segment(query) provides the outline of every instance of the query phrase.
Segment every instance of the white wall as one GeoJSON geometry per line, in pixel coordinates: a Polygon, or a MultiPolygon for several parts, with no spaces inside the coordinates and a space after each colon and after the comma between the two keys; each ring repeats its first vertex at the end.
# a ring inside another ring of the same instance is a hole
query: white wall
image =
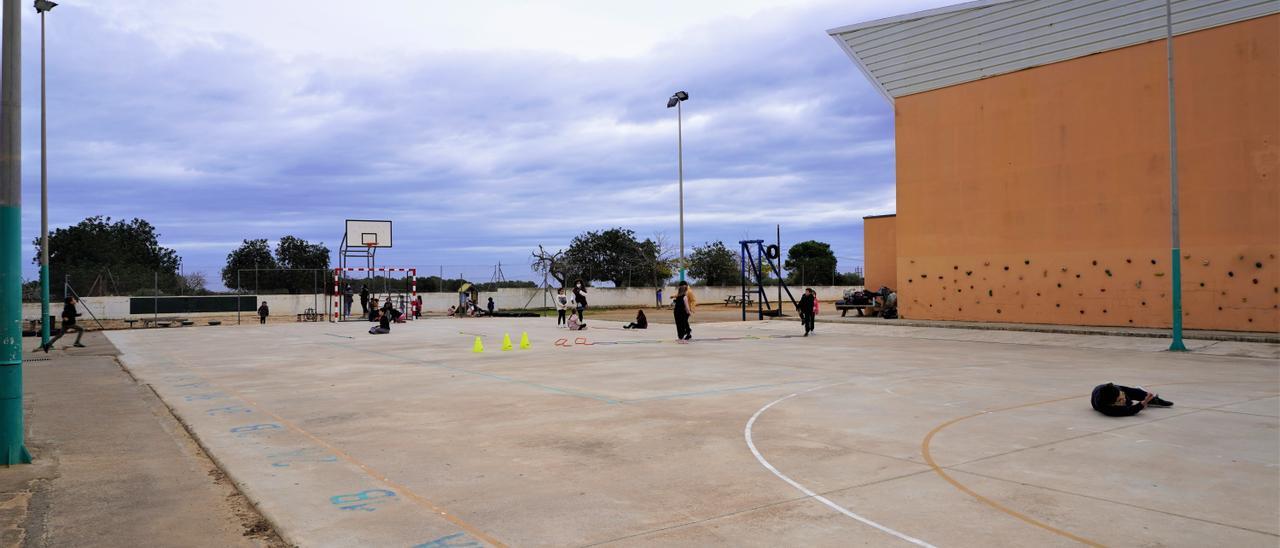
{"type": "MultiPolygon", "coordinates": [[[[652,307],[655,303],[655,288],[588,288],[588,303],[590,307],[652,307]]],[[[332,314],[333,299],[328,295],[265,295],[258,298],[267,302],[273,316],[294,315],[313,307],[323,314],[332,314]]],[[[506,288],[480,294],[480,303],[483,307],[489,297],[493,297],[498,310],[526,308],[540,308],[544,306],[544,292],[539,288],[506,288]]],[[[126,319],[151,317],[151,314],[129,315],[129,297],[91,297],[81,301],[82,322],[90,319],[86,309],[100,319],[126,319]]],[[[726,297],[740,295],[740,287],[694,287],[693,291],[700,304],[723,302],[726,297]]],[[[441,312],[458,303],[458,293],[422,293],[424,311],[441,312]]],[[[846,289],[858,289],[862,287],[828,286],[813,286],[822,301],[829,302],[841,298],[846,289]]],[[[40,316],[40,303],[23,303],[23,319],[34,319],[40,316]]],[[[663,289],[663,304],[670,304],[670,298],[677,291],[673,285],[663,289]]],[[[224,316],[235,312],[180,314],[187,317],[224,316]]],[[[62,309],[60,301],[51,304],[51,315],[59,315],[62,309]]],[[[765,288],[770,302],[777,299],[777,288],[765,288]]],[[[792,287],[792,294],[799,299],[803,287],[792,287]]],[[[545,293],[547,306],[552,306],[553,292],[545,293]]],[[[353,305],[354,313],[359,314],[358,296],[353,305]]],[[[256,312],[241,312],[252,317],[256,312]]],[[[169,317],[178,316],[174,314],[160,314],[169,317]]],[[[782,300],[787,301],[785,291],[782,300]]]]}

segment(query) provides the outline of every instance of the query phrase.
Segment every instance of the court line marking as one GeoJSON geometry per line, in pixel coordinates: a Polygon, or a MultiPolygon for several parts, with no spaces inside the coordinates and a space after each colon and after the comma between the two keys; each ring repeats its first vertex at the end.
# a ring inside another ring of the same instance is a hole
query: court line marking
{"type": "MultiPolygon", "coordinates": [[[[506,544],[481,531],[469,523],[450,513],[446,509],[423,497],[402,484],[394,481],[385,475],[332,444],[314,435],[265,407],[234,390],[225,386],[220,386],[225,393],[246,403],[252,408],[268,415],[298,433],[333,452],[336,456],[357,467],[367,475],[401,493],[423,507],[451,522],[477,538],[497,548],[509,548],[506,544]]],[[[169,354],[170,358],[181,364],[183,368],[194,373],[192,367],[181,359],[169,354]]],[[[205,378],[204,382],[213,383],[205,378]]]]}
{"type": "MultiPolygon", "coordinates": [[[[991,507],[1026,523],[1090,546],[1103,547],[1104,545],[1047,524],[1003,505],[974,491],[947,474],[942,467],[937,464],[932,455],[930,448],[932,439],[944,429],[965,420],[994,413],[1060,402],[1082,398],[1078,395],[1040,401],[992,410],[987,410],[953,419],[940,424],[929,432],[922,441],[921,450],[923,458],[935,473],[962,492],[991,507]]],[[[1195,408],[1191,411],[1164,418],[1151,420],[1102,431],[1090,433],[1036,446],[1036,448],[1121,429],[1146,425],[1152,422],[1167,420],[1200,412],[1212,410],[1212,408],[1195,408]]],[[[1148,385],[1153,387],[1182,384],[1234,384],[1238,382],[1217,383],[1213,382],[1185,381],[1148,385]]],[[[1267,396],[1223,404],[1215,407],[1220,407],[1275,397],[1273,394],[1267,396]]],[[[982,458],[956,464],[951,466],[959,466],[986,459],[982,458]]]]}
{"type": "Polygon", "coordinates": [[[866,518],[839,505],[805,487],[779,471],[765,459],[753,442],[752,430],[755,422],[765,411],[777,404],[805,393],[835,385],[825,385],[801,392],[793,393],[773,401],[759,409],[748,421],[744,430],[744,437],[749,448],[759,463],[776,476],[809,497],[844,515],[876,529],[910,543],[920,546],[935,548],[932,544],[905,534],[866,518]]]}

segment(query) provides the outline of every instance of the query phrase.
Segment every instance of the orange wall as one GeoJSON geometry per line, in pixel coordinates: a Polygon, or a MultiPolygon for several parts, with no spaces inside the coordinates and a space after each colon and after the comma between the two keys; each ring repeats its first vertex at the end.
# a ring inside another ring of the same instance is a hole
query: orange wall
{"type": "MultiPolygon", "coordinates": [[[[897,158],[897,273],[902,317],[913,318],[1164,327],[1170,325],[1170,218],[1165,43],[1154,42],[900,98],[896,102],[897,158]]],[[[1185,318],[1187,328],[1280,331],[1280,52],[1280,16],[1275,15],[1184,35],[1175,39],[1185,318]]]]}
{"type": "Polygon", "coordinates": [[[896,242],[897,238],[896,225],[896,217],[892,215],[884,216],[864,217],[864,253],[865,263],[864,274],[866,287],[874,290],[882,286],[897,288],[896,242]]]}

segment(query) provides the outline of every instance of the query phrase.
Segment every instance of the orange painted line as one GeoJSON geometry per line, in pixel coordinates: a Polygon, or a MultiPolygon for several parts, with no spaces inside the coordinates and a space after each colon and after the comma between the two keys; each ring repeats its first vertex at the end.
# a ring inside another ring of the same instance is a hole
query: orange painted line
{"type": "Polygon", "coordinates": [[[929,432],[922,441],[922,454],[924,459],[936,474],[956,488],[983,503],[1010,516],[1029,524],[1083,544],[1100,548],[1105,545],[1055,527],[1005,506],[972,490],[949,475],[933,459],[930,448],[931,441],[937,433],[950,426],[965,420],[991,413],[1016,409],[1076,399],[1081,396],[1070,397],[1047,400],[972,414],[942,423],[929,432]]]}
{"type": "MultiPolygon", "coordinates": [[[[330,443],[312,434],[286,419],[232,389],[223,386],[219,388],[259,411],[264,413],[298,433],[329,450],[348,463],[357,467],[374,479],[405,495],[419,505],[440,516],[461,528],[469,534],[497,548],[509,548],[506,544],[485,533],[433,502],[419,495],[404,485],[394,481],[378,471],[330,443]]],[[[182,360],[174,358],[176,362],[182,360]]]]}

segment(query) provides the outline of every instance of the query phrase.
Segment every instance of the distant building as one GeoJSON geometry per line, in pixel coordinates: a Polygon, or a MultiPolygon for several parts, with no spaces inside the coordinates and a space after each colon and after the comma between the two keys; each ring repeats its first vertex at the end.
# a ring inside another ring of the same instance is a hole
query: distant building
{"type": "MultiPolygon", "coordinates": [[[[1164,2],[1009,0],[970,3],[830,30],[830,34],[895,108],[898,212],[866,219],[867,286],[888,285],[898,290],[902,317],[924,319],[1163,327],[1171,325],[1170,174],[1164,2]]],[[[1178,0],[1173,7],[1184,311],[1186,328],[1280,332],[1280,2],[1273,0],[1178,0]]]]}

